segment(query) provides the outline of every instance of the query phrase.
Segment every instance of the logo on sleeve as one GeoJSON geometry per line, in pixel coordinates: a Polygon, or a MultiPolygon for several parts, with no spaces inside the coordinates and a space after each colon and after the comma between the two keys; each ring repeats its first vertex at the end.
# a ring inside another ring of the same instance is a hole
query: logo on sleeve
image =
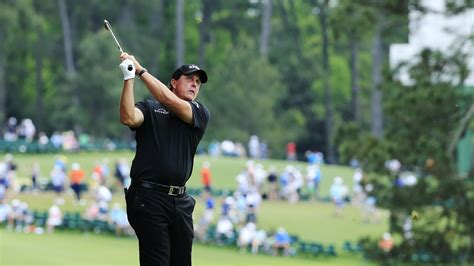
{"type": "Polygon", "coordinates": [[[193,104],[198,108],[200,108],[199,103],[194,101],[191,101],[192,105],[193,104]]]}
{"type": "Polygon", "coordinates": [[[155,114],[156,113],[165,114],[165,115],[169,114],[169,111],[165,109],[161,108],[157,109],[154,109],[155,114]]]}

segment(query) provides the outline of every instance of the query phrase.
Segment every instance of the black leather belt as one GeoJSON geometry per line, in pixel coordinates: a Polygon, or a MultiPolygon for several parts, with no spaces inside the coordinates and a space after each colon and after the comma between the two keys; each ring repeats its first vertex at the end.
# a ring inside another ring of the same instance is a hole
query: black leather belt
{"type": "Polygon", "coordinates": [[[179,196],[185,194],[186,190],[186,186],[172,186],[164,185],[157,183],[149,181],[137,180],[132,180],[132,185],[134,185],[163,192],[169,195],[174,196],[179,196]]]}

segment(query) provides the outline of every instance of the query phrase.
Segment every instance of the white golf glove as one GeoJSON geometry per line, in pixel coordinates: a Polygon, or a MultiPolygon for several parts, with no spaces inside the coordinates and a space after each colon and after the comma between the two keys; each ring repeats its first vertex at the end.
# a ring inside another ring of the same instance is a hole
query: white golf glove
{"type": "Polygon", "coordinates": [[[119,66],[123,74],[124,78],[124,80],[133,79],[135,76],[135,68],[132,60],[128,59],[125,59],[119,66]]]}

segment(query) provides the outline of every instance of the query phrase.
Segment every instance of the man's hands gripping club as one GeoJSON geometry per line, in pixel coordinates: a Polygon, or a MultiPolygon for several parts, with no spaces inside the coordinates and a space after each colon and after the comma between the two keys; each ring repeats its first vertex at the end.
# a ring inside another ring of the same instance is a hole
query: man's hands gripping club
{"type": "Polygon", "coordinates": [[[138,62],[135,58],[134,56],[130,55],[127,53],[123,52],[122,54],[121,52],[120,58],[122,62],[119,66],[123,74],[124,78],[124,80],[132,79],[134,78],[136,74],[140,73],[140,72],[143,68],[138,62]]]}
{"type": "Polygon", "coordinates": [[[133,79],[135,76],[135,68],[132,60],[128,59],[126,59],[122,61],[122,62],[119,66],[123,74],[124,80],[126,80],[133,79]]]}

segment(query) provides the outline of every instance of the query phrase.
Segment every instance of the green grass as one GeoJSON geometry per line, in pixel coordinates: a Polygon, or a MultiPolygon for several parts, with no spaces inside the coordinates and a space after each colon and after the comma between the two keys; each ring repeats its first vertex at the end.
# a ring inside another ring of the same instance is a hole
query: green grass
{"type": "MultiPolygon", "coordinates": [[[[364,222],[360,209],[350,205],[346,206],[342,217],[338,217],[334,216],[334,212],[333,205],[329,203],[311,202],[301,202],[296,204],[292,204],[285,201],[271,202],[263,201],[257,216],[257,223],[258,227],[266,230],[274,230],[283,225],[289,233],[299,236],[301,240],[312,241],[316,241],[326,244],[335,244],[337,248],[341,247],[344,241],[348,240],[355,243],[361,237],[369,235],[376,237],[381,236],[387,229],[387,212],[381,212],[381,223],[373,224],[369,224],[364,222]]],[[[53,202],[55,198],[55,194],[50,192],[36,194],[26,193],[18,195],[18,198],[28,203],[30,208],[36,210],[47,210],[53,202]]],[[[65,205],[61,206],[62,211],[78,211],[83,214],[88,205],[82,206],[74,205],[74,200],[72,194],[64,194],[65,205]]],[[[195,223],[197,223],[203,212],[205,203],[202,199],[198,198],[194,214],[195,223]]],[[[121,193],[115,193],[113,201],[125,206],[125,202],[121,193]]],[[[215,221],[219,214],[221,201],[223,200],[218,198],[215,214],[215,221]]],[[[89,194],[86,198],[88,202],[92,202],[92,198],[89,194]]]]}
{"type": "MultiPolygon", "coordinates": [[[[256,256],[241,254],[234,249],[196,245],[194,249],[194,265],[361,265],[364,261],[359,257],[342,252],[341,245],[346,240],[356,242],[360,237],[369,236],[380,237],[388,228],[386,212],[381,212],[381,224],[365,224],[360,209],[347,204],[342,217],[335,217],[332,204],[319,202],[302,202],[291,204],[285,201],[271,202],[264,201],[258,213],[257,224],[259,228],[270,230],[283,226],[292,234],[298,235],[301,240],[319,242],[325,245],[334,244],[340,255],[336,258],[319,258],[310,260],[299,257],[290,259],[260,255],[256,256]]],[[[137,241],[130,238],[115,238],[110,236],[61,232],[50,235],[33,235],[12,233],[0,230],[0,265],[137,265],[137,241]],[[55,257],[56,252],[60,257],[55,257]]],[[[205,156],[196,156],[193,175],[188,183],[188,187],[201,187],[199,171],[203,161],[210,161],[214,187],[235,189],[236,185],[235,177],[244,169],[246,160],[234,158],[212,158],[205,156]]],[[[122,158],[133,159],[133,152],[100,152],[66,154],[69,166],[72,162],[79,162],[86,173],[87,181],[91,182],[91,174],[94,164],[102,160],[107,160],[112,175],[115,160],[122,158]]],[[[53,166],[54,155],[15,154],[15,161],[19,164],[18,182],[29,184],[32,161],[40,162],[42,178],[49,178],[49,173],[53,166]]],[[[322,166],[323,177],[321,188],[322,197],[327,195],[334,176],[342,176],[349,188],[351,188],[353,170],[347,167],[335,166],[322,166]]],[[[39,193],[23,193],[16,195],[9,193],[8,198],[18,197],[29,204],[30,209],[47,210],[56,196],[49,191],[39,193]]],[[[70,193],[64,193],[65,205],[61,206],[62,211],[77,211],[84,213],[86,206],[73,205],[74,200],[70,193]]],[[[267,160],[259,162],[267,168],[272,166],[280,171],[288,165],[287,161],[267,160]]],[[[197,224],[204,208],[204,201],[198,198],[194,218],[197,224]]],[[[113,201],[125,205],[122,190],[115,190],[113,201]]],[[[222,198],[216,198],[215,219],[219,215],[222,198]]],[[[92,201],[92,193],[85,193],[88,202],[92,201]]],[[[292,163],[304,169],[305,163],[292,163]]],[[[113,184],[113,177],[109,177],[109,183],[113,184]]]]}
{"type": "MultiPolygon", "coordinates": [[[[50,234],[38,235],[10,232],[0,228],[0,265],[5,266],[15,265],[48,266],[70,266],[95,265],[99,266],[112,265],[138,265],[137,243],[135,239],[91,234],[57,232],[50,234]]],[[[276,265],[287,266],[320,265],[368,265],[361,257],[347,254],[336,257],[303,258],[299,257],[284,258],[265,255],[253,255],[246,253],[242,253],[234,249],[222,247],[214,247],[197,244],[193,246],[193,265],[199,266],[216,265],[242,265],[255,266],[276,265]]]]}

